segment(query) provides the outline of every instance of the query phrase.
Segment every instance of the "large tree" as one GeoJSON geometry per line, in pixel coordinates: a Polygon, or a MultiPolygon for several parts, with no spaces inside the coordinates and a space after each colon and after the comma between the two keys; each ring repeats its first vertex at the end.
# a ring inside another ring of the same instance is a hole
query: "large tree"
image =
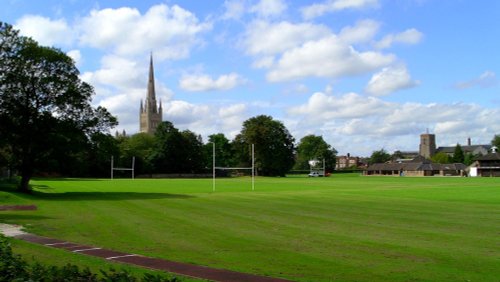
{"type": "Polygon", "coordinates": [[[432,162],[442,164],[446,164],[450,163],[450,158],[446,153],[442,152],[439,152],[435,154],[431,157],[432,162]]]}
{"type": "Polygon", "coordinates": [[[229,139],[222,133],[214,134],[208,136],[208,143],[204,145],[205,149],[206,161],[205,161],[207,169],[213,166],[212,161],[213,163],[213,150],[215,144],[215,149],[216,167],[229,167],[234,165],[234,159],[233,150],[229,139]]]}
{"type": "Polygon", "coordinates": [[[250,159],[250,145],[255,144],[255,156],[256,168],[261,175],[272,176],[284,176],[294,166],[294,139],[281,121],[273,120],[271,116],[261,115],[249,119],[245,121],[241,132],[234,140],[235,151],[244,151],[243,158],[246,158],[247,164],[250,159]]]}
{"type": "Polygon", "coordinates": [[[155,144],[155,140],[154,136],[147,133],[138,133],[131,136],[117,136],[120,150],[120,154],[119,165],[130,166],[130,163],[133,157],[135,157],[135,169],[137,174],[146,173],[151,173],[153,165],[151,163],[151,157],[154,150],[155,144]]]}
{"type": "Polygon", "coordinates": [[[455,163],[464,163],[464,161],[465,157],[464,152],[462,148],[458,143],[455,147],[454,152],[452,159],[452,162],[455,163]]]}
{"type": "Polygon", "coordinates": [[[91,102],[94,91],[90,85],[80,80],[79,73],[72,59],[58,49],[40,46],[37,42],[29,38],[22,36],[10,25],[0,22],[0,134],[10,148],[16,165],[21,175],[20,190],[24,192],[30,191],[29,182],[36,169],[44,166],[51,155],[56,151],[63,151],[71,145],[73,137],[80,138],[82,132],[86,137],[96,132],[107,130],[117,124],[116,119],[109,114],[107,110],[101,107],[93,108],[91,102]]]}
{"type": "Polygon", "coordinates": [[[203,151],[203,144],[200,136],[188,130],[180,132],[170,121],[165,121],[160,123],[155,132],[155,140],[156,144],[152,153],[151,159],[155,172],[164,173],[191,173],[200,172],[203,168],[204,164],[203,151]]]}
{"type": "Polygon", "coordinates": [[[371,164],[378,163],[383,163],[387,162],[391,160],[391,155],[385,151],[386,150],[382,148],[382,149],[372,152],[372,154],[369,159],[369,163],[371,164]]]}
{"type": "Polygon", "coordinates": [[[302,138],[297,146],[297,155],[295,167],[297,169],[304,170],[309,169],[309,160],[317,160],[321,161],[325,160],[325,170],[330,172],[334,170],[335,166],[335,159],[337,151],[330,145],[324,141],[322,136],[311,135],[307,135],[302,138]]]}

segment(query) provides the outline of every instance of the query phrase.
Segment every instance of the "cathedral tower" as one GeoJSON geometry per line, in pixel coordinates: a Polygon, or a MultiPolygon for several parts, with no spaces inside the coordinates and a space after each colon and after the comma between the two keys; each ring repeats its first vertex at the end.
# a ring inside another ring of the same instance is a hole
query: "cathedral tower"
{"type": "Polygon", "coordinates": [[[161,102],[157,103],[156,99],[154,79],[153,58],[151,53],[149,71],[149,75],[146,100],[143,102],[141,99],[140,110],[140,132],[143,133],[154,134],[158,125],[162,122],[162,107],[161,102]]]}

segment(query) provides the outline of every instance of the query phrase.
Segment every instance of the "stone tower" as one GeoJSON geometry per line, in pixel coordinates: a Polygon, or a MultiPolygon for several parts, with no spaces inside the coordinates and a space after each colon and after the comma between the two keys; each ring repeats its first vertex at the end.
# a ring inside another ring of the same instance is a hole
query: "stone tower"
{"type": "Polygon", "coordinates": [[[159,104],[156,99],[154,79],[153,58],[151,53],[149,71],[149,75],[146,100],[143,102],[141,99],[140,108],[140,132],[143,133],[154,134],[158,125],[162,122],[162,110],[161,99],[159,104]]]}
{"type": "Polygon", "coordinates": [[[420,135],[420,143],[419,154],[424,157],[428,159],[429,159],[434,155],[436,151],[436,147],[435,136],[434,134],[429,134],[428,132],[420,135]]]}

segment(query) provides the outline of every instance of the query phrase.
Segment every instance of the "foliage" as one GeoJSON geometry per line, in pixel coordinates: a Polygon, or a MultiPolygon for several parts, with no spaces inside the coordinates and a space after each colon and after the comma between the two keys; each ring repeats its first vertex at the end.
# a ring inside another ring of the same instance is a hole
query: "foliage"
{"type": "Polygon", "coordinates": [[[493,146],[496,146],[498,150],[499,149],[500,151],[500,134],[498,134],[494,136],[491,142],[492,147],[493,146]]]}
{"type": "Polygon", "coordinates": [[[237,136],[234,141],[234,147],[236,152],[243,152],[240,156],[240,161],[245,162],[250,166],[251,155],[250,150],[251,143],[255,145],[255,165],[259,174],[266,176],[284,176],[294,166],[294,139],[286,128],[282,122],[274,120],[269,116],[261,115],[249,119],[244,122],[242,130],[237,136]]]}
{"type": "Polygon", "coordinates": [[[310,168],[309,163],[310,160],[325,160],[325,170],[329,172],[333,171],[335,168],[335,159],[337,151],[331,146],[325,142],[322,136],[308,135],[302,138],[297,146],[297,156],[295,165],[293,169],[302,170],[306,170],[310,168]]]}
{"type": "Polygon", "coordinates": [[[193,173],[200,172],[203,168],[204,159],[203,156],[203,144],[200,136],[188,130],[181,132],[169,121],[164,121],[157,127],[155,135],[155,146],[153,149],[151,156],[151,161],[156,172],[167,173],[193,173]]]}
{"type": "Polygon", "coordinates": [[[455,147],[454,152],[452,159],[452,162],[455,163],[464,163],[465,156],[463,151],[460,145],[458,143],[455,147]]]}
{"type": "Polygon", "coordinates": [[[29,264],[18,255],[14,254],[8,241],[4,236],[0,234],[0,282],[6,281],[71,281],[104,282],[123,281],[132,282],[136,281],[153,282],[175,282],[180,281],[176,278],[168,278],[158,275],[154,275],[146,273],[142,279],[138,279],[130,273],[124,270],[116,270],[112,268],[108,271],[101,270],[100,276],[91,272],[87,267],[81,270],[77,265],[67,264],[61,267],[53,266],[46,266],[37,262],[29,264]]]}
{"type": "Polygon", "coordinates": [[[395,161],[399,159],[404,159],[405,157],[405,156],[401,151],[397,150],[392,154],[391,159],[393,161],[395,161]]]}
{"type": "MultiPolygon", "coordinates": [[[[228,167],[233,165],[233,149],[230,142],[222,132],[217,134],[213,134],[208,137],[208,142],[206,145],[210,152],[209,156],[212,156],[213,146],[212,144],[215,144],[216,166],[223,167],[228,167]]],[[[210,158],[210,163],[212,160],[210,158]]]]}
{"type": "Polygon", "coordinates": [[[13,161],[21,173],[21,182],[18,188],[25,193],[29,191],[29,182],[36,169],[47,165],[47,159],[59,158],[79,153],[80,144],[85,144],[84,139],[93,133],[106,130],[118,123],[103,107],[92,108],[91,101],[94,91],[92,87],[79,79],[79,73],[72,59],[58,49],[40,46],[33,39],[22,36],[11,25],[0,23],[0,133],[12,152],[13,161]]]}
{"type": "Polygon", "coordinates": [[[203,171],[204,165],[203,142],[201,136],[196,134],[189,130],[185,130],[180,133],[183,139],[184,145],[180,148],[184,153],[182,164],[184,171],[190,173],[195,173],[203,171]]]}
{"type": "Polygon", "coordinates": [[[391,155],[386,152],[385,149],[382,148],[382,149],[375,151],[372,153],[369,159],[369,164],[380,163],[384,163],[389,161],[390,159],[391,161],[391,155]]]}
{"type": "Polygon", "coordinates": [[[474,155],[471,153],[466,153],[464,157],[464,162],[463,162],[466,166],[470,166],[474,161],[474,155]]]}
{"type": "Polygon", "coordinates": [[[145,133],[138,133],[131,136],[121,136],[117,137],[118,141],[119,153],[120,157],[117,164],[118,165],[126,167],[130,167],[130,163],[133,157],[135,157],[135,173],[138,174],[147,173],[151,173],[153,166],[151,162],[151,156],[153,152],[155,144],[155,139],[152,135],[145,133]]]}
{"type": "Polygon", "coordinates": [[[434,154],[431,158],[432,162],[442,164],[448,164],[451,162],[450,158],[447,154],[443,152],[441,152],[434,154]]]}

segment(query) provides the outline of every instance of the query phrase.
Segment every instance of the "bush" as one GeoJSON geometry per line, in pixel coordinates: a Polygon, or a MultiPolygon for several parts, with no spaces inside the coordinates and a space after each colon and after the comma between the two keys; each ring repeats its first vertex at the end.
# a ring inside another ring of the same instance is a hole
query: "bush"
{"type": "Polygon", "coordinates": [[[169,278],[160,275],[144,274],[143,279],[138,279],[126,270],[116,270],[112,268],[108,271],[100,270],[101,275],[94,274],[87,268],[80,270],[78,266],[69,264],[61,267],[53,266],[46,266],[37,262],[30,264],[23,260],[22,257],[13,253],[10,244],[6,238],[0,234],[0,282],[6,281],[43,281],[64,282],[68,281],[95,282],[134,282],[138,281],[147,282],[177,282],[181,281],[177,277],[169,278]]]}

